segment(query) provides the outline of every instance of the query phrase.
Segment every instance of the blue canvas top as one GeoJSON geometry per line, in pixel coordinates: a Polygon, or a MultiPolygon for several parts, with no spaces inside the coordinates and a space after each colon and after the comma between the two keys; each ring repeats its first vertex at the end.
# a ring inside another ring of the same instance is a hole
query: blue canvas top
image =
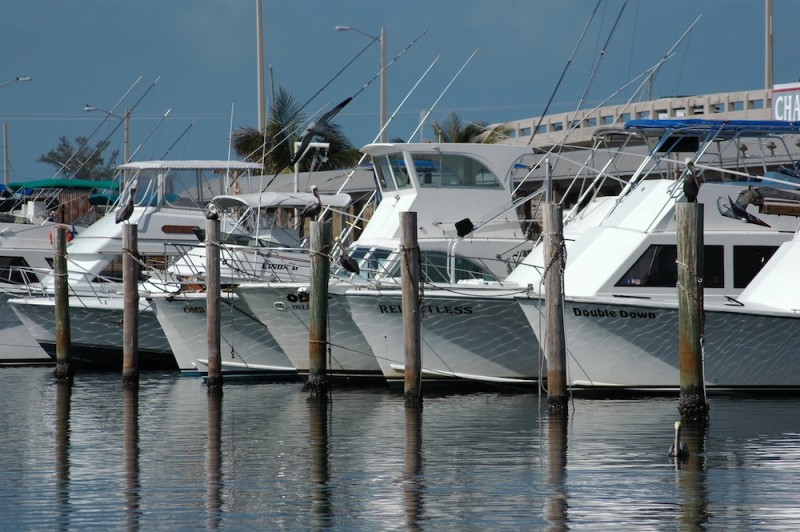
{"type": "Polygon", "coordinates": [[[800,134],[800,121],[756,120],[718,120],[696,119],[638,119],[629,121],[624,125],[624,129],[634,129],[644,132],[648,131],[659,132],[667,130],[674,130],[686,135],[705,135],[712,131],[729,136],[750,136],[774,134],[788,134],[795,133],[800,134]]]}

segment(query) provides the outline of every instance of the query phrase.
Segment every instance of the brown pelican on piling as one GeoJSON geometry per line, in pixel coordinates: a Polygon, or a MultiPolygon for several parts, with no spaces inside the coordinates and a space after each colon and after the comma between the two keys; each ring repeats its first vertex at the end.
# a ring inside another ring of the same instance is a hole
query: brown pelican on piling
{"type": "Polygon", "coordinates": [[[683,190],[687,201],[692,203],[696,202],[700,186],[699,178],[693,161],[689,160],[686,163],[686,167],[689,173],[684,179],[683,186],[683,190]]]}
{"type": "Polygon", "coordinates": [[[302,240],[304,235],[304,224],[306,218],[316,218],[322,210],[322,202],[319,195],[318,189],[316,185],[312,185],[311,189],[312,193],[315,197],[315,201],[307,204],[301,211],[298,216],[299,223],[298,234],[300,239],[302,240]]]}
{"type": "Polygon", "coordinates": [[[119,224],[128,220],[132,214],[134,209],[135,204],[136,184],[134,183],[129,190],[129,197],[127,203],[119,208],[118,209],[115,216],[115,223],[119,224]]]}

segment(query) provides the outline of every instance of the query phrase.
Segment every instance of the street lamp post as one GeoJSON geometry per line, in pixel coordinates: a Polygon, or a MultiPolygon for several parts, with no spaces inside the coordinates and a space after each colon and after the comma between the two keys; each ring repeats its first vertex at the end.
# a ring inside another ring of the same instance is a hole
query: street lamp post
{"type": "Polygon", "coordinates": [[[351,30],[359,33],[371,39],[380,41],[380,119],[380,138],[381,142],[386,142],[386,133],[385,129],[386,123],[386,37],[385,28],[381,27],[379,36],[375,36],[356,28],[348,26],[335,26],[336,31],[346,31],[351,30]]]}
{"type": "Polygon", "coordinates": [[[4,87],[4,86],[17,82],[24,82],[31,81],[32,78],[28,76],[20,76],[11,80],[1,83],[0,84],[0,88],[4,87]]]}
{"type": "MultiPolygon", "coordinates": [[[[4,181],[6,185],[9,183],[9,170],[8,147],[8,131],[7,124],[3,122],[3,159],[4,181]]],[[[31,81],[31,76],[18,76],[18,77],[0,84],[0,88],[16,82],[24,82],[31,81]]]]}
{"type": "Polygon", "coordinates": [[[97,111],[105,113],[109,116],[123,121],[124,128],[123,151],[124,164],[129,162],[129,129],[130,111],[126,108],[122,117],[110,111],[98,108],[87,104],[84,109],[85,112],[92,112],[97,111]]]}

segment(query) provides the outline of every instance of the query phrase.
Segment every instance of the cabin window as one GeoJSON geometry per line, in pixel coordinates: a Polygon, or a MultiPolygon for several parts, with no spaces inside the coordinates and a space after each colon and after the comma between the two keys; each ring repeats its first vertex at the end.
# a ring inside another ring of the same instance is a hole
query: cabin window
{"type": "Polygon", "coordinates": [[[770,259],[777,250],[777,246],[734,246],[733,255],[733,276],[734,288],[745,288],[750,282],[770,259]]]}
{"type": "MultiPolygon", "coordinates": [[[[431,251],[421,251],[421,278],[424,282],[435,283],[450,283],[450,278],[448,271],[448,256],[445,252],[431,251]]],[[[470,259],[463,257],[455,257],[455,281],[473,279],[494,280],[493,275],[485,268],[480,264],[470,259]]],[[[400,261],[394,264],[390,276],[399,278],[402,274],[400,261]]]]}
{"type": "Polygon", "coordinates": [[[392,249],[370,248],[358,246],[348,252],[349,257],[354,261],[359,264],[360,272],[360,276],[369,279],[384,276],[386,273],[386,265],[389,257],[392,253],[392,249]]]}
{"type": "Polygon", "coordinates": [[[430,154],[413,154],[415,168],[422,187],[469,187],[498,189],[502,188],[500,181],[491,171],[478,161],[463,155],[441,155],[434,153],[430,154]]]}
{"type": "MultiPolygon", "coordinates": [[[[675,287],[677,283],[677,245],[651,245],[615,285],[629,287],[675,287]]],[[[704,268],[703,278],[705,288],[724,288],[724,273],[723,246],[704,246],[704,268]]]]}
{"type": "Polygon", "coordinates": [[[0,281],[18,284],[23,284],[27,281],[39,281],[38,276],[33,271],[25,259],[21,257],[0,257],[0,281]]]}
{"type": "Polygon", "coordinates": [[[379,186],[382,191],[391,191],[396,190],[396,188],[392,174],[392,166],[386,156],[373,157],[375,173],[377,177],[379,186]]]}
{"type": "MultiPolygon", "coordinates": [[[[121,282],[123,276],[122,255],[118,255],[101,271],[102,272],[91,281],[95,283],[121,282]]],[[[166,267],[168,258],[164,255],[144,255],[138,258],[145,264],[146,268],[140,264],[138,280],[144,282],[147,278],[143,275],[146,269],[155,269],[163,271],[166,267]]]]}
{"type": "Polygon", "coordinates": [[[227,181],[227,172],[223,170],[209,170],[205,171],[193,169],[182,170],[178,169],[171,169],[165,178],[164,193],[164,202],[169,205],[184,208],[201,208],[215,196],[222,193],[223,186],[227,181]]]}

